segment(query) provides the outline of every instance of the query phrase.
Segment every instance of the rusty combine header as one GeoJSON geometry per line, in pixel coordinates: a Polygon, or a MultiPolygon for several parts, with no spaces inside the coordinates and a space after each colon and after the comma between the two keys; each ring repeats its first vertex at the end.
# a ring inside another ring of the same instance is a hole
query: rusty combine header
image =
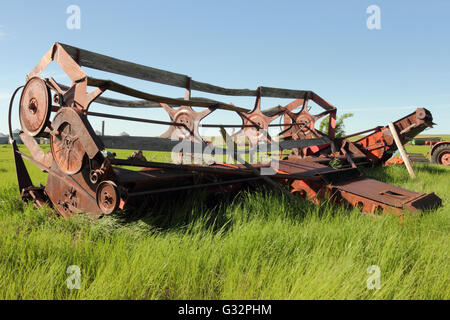
{"type": "MultiPolygon", "coordinates": [[[[400,214],[404,209],[415,211],[439,205],[441,201],[435,194],[421,194],[364,177],[357,166],[381,164],[391,156],[396,147],[388,127],[377,127],[354,135],[369,134],[353,143],[347,137],[335,138],[336,108],[312,91],[307,91],[260,87],[256,90],[224,88],[196,81],[187,76],[124,61],[56,42],[29,74],[20,99],[19,114],[22,131],[20,137],[32,156],[20,151],[12,138],[11,115],[15,92],[11,101],[9,113],[10,138],[12,143],[20,193],[24,201],[33,201],[38,207],[49,202],[64,218],[83,211],[95,217],[132,207],[144,198],[154,194],[169,193],[194,188],[226,192],[235,191],[248,184],[267,184],[300,199],[315,201],[329,196],[333,201],[360,208],[367,213],[390,211],[400,214]],[[166,125],[169,129],[159,137],[127,137],[97,136],[87,119],[91,116],[166,125]],[[185,99],[170,98],[140,91],[109,80],[101,80],[87,76],[81,66],[185,89],[185,99]],[[195,155],[207,151],[211,155],[225,153],[232,157],[233,162],[215,161],[190,164],[147,161],[140,150],[178,152],[184,154],[186,150],[195,155]],[[137,108],[164,108],[170,116],[170,121],[155,120],[93,112],[88,109],[93,101],[114,107],[137,108]],[[229,96],[255,96],[255,107],[250,110],[211,99],[190,97],[192,91],[229,96]],[[219,109],[237,113],[242,119],[242,124],[230,125],[199,124],[204,117],[219,109]],[[42,79],[40,75],[52,60],[56,62],[73,82],[69,87],[59,84],[52,78],[42,79]],[[23,157],[49,174],[45,187],[34,186],[24,164],[23,157]],[[205,140],[199,133],[199,126],[219,129],[226,142],[226,150],[205,140]],[[263,97],[294,99],[289,104],[261,111],[261,101],[263,97]],[[245,157],[255,150],[271,150],[271,160],[264,162],[248,163],[245,157]],[[117,159],[106,152],[107,148],[139,150],[126,159],[117,159]],[[316,121],[325,116],[330,116],[328,133],[324,134],[315,128],[316,121]],[[101,96],[106,91],[118,92],[141,100],[119,100],[101,96]],[[34,137],[46,137],[50,139],[51,151],[44,153],[34,137]],[[316,116],[310,113],[307,105],[312,102],[324,110],[316,116]],[[247,137],[249,148],[240,148],[232,138],[247,137]],[[267,134],[269,127],[279,127],[281,132],[275,138],[267,134]],[[330,162],[338,159],[342,165],[340,169],[331,168],[330,162]],[[225,129],[231,127],[241,129],[230,137],[225,129]],[[120,166],[135,166],[141,170],[128,170],[120,166]],[[199,113],[191,107],[204,108],[199,113]],[[282,119],[278,125],[274,119],[282,119]],[[274,145],[277,151],[274,157],[274,145]],[[88,92],[88,87],[95,88],[88,92]]],[[[426,108],[418,110],[394,123],[401,138],[405,141],[432,125],[432,116],[426,108]]]]}

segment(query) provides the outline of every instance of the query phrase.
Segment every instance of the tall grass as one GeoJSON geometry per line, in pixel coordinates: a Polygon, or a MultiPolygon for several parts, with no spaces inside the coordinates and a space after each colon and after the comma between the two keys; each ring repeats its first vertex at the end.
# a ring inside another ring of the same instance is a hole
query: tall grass
{"type": "Polygon", "coordinates": [[[435,166],[416,166],[417,180],[409,180],[403,166],[367,170],[369,176],[420,192],[436,192],[444,201],[443,207],[420,215],[406,214],[402,221],[391,215],[374,218],[324,202],[317,206],[304,202],[295,202],[271,190],[244,191],[232,198],[212,199],[201,193],[189,193],[183,196],[170,196],[170,201],[154,201],[154,205],[142,217],[132,213],[110,216],[94,221],[82,215],[66,220],[57,217],[47,208],[36,209],[20,201],[13,179],[13,174],[0,172],[3,179],[0,186],[0,299],[450,299],[450,250],[449,169],[435,166]],[[78,265],[81,269],[81,289],[68,290],[66,268],[71,265],[78,265]],[[381,290],[368,290],[366,282],[370,275],[366,270],[371,265],[379,265],[381,272],[381,290]]]}

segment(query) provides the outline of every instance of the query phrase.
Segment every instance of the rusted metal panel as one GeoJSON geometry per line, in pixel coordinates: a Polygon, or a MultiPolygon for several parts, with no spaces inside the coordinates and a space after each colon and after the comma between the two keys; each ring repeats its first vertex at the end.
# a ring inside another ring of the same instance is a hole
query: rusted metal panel
{"type": "Polygon", "coordinates": [[[360,178],[356,180],[352,180],[348,182],[334,183],[333,186],[341,190],[369,199],[392,206],[398,207],[402,207],[405,203],[409,202],[420,195],[419,193],[411,191],[385,183],[372,179],[364,178],[360,178]]]}

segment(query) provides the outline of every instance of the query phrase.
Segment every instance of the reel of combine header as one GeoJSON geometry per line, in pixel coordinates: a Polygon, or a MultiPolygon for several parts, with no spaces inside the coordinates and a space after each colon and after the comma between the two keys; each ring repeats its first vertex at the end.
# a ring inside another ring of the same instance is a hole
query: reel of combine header
{"type": "Polygon", "coordinates": [[[44,131],[49,119],[51,108],[51,97],[50,90],[43,79],[37,77],[33,77],[28,81],[23,90],[20,101],[19,112],[19,117],[22,129],[27,135],[34,137],[39,135],[44,131]]]}
{"type": "Polygon", "coordinates": [[[316,121],[325,115],[324,113],[317,115],[312,115],[306,109],[296,113],[287,110],[284,116],[286,124],[291,125],[283,133],[285,137],[291,137],[294,139],[309,139],[316,138],[322,136],[316,131],[315,127],[316,121]]]}

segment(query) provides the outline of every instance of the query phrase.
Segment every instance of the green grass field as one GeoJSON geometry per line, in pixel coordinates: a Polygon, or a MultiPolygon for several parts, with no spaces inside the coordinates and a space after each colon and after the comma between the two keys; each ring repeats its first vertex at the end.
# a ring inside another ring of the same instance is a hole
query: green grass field
{"type": "MultiPolygon", "coordinates": [[[[47,208],[35,209],[30,204],[22,205],[16,186],[14,168],[10,146],[0,146],[0,299],[450,299],[450,168],[427,165],[415,166],[417,179],[410,180],[403,166],[396,166],[366,170],[368,176],[419,192],[436,192],[443,200],[443,207],[418,215],[406,214],[403,222],[390,214],[374,219],[356,211],[333,206],[325,201],[318,206],[305,202],[294,202],[273,191],[243,192],[236,196],[211,205],[202,193],[191,193],[183,197],[170,195],[170,201],[159,202],[143,217],[116,215],[93,221],[83,215],[67,220],[58,217],[47,208]],[[81,270],[80,289],[69,290],[65,282],[69,275],[65,272],[70,265],[78,265],[81,270]],[[380,289],[368,290],[366,282],[371,275],[366,272],[370,265],[378,265],[381,272],[380,289]]],[[[45,183],[45,175],[30,165],[30,170],[35,184],[45,183]]],[[[164,154],[146,155],[150,159],[164,159],[164,154]]]]}

